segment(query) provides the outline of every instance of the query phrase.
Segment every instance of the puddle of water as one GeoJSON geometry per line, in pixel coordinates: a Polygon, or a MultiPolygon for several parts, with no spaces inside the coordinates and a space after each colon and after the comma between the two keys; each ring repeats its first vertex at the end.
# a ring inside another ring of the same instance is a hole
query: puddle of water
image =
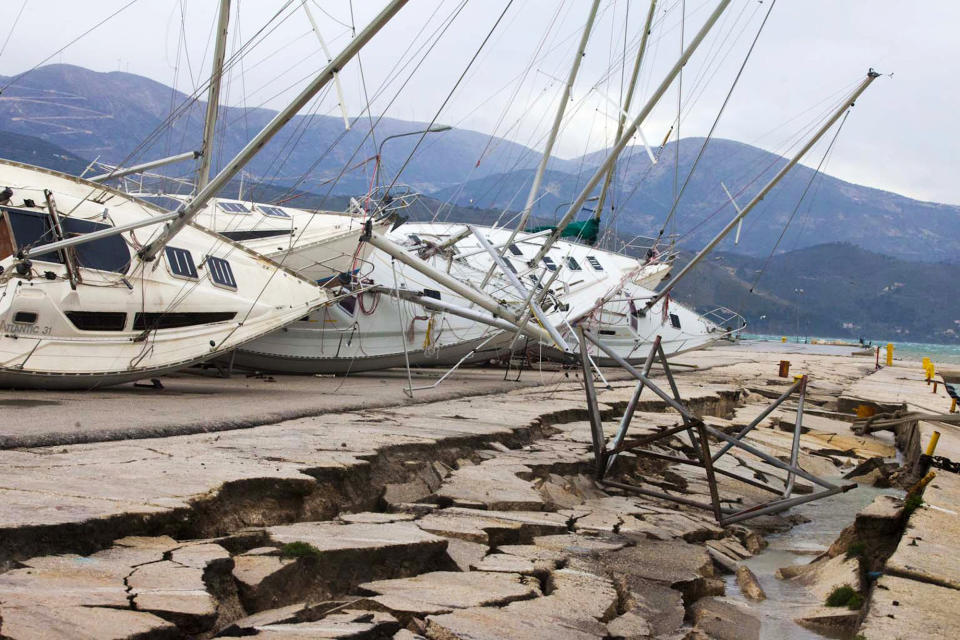
{"type": "Polygon", "coordinates": [[[54,405],[61,405],[60,401],[25,399],[0,399],[0,406],[10,406],[27,408],[34,407],[54,405]]]}
{"type": "Polygon", "coordinates": [[[852,491],[802,505],[786,512],[790,514],[801,514],[812,521],[794,527],[785,533],[767,536],[769,546],[762,552],[743,562],[756,576],[767,596],[767,600],[755,602],[744,597],[733,575],[725,576],[727,596],[744,605],[761,620],[761,637],[780,640],[817,640],[825,637],[846,638],[842,635],[831,636],[819,634],[795,623],[793,619],[800,616],[810,607],[822,604],[801,584],[788,580],[780,580],[775,575],[777,568],[798,564],[806,564],[830,546],[844,528],[852,523],[856,514],[880,495],[886,494],[902,496],[903,492],[896,489],[880,489],[864,485],[852,491]]]}

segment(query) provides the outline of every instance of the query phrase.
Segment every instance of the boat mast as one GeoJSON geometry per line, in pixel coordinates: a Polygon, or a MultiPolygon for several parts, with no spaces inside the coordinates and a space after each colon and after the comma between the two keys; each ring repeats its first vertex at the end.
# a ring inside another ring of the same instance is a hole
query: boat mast
{"type": "MultiPolygon", "coordinates": [[[[655,11],[657,0],[651,0],[649,8],[631,76],[619,118],[617,131],[614,139],[619,140],[625,126],[646,47],[655,11]]],[[[595,218],[600,219],[608,190],[610,186],[616,170],[615,163],[606,174],[596,207],[595,218]]]]}
{"type": "Polygon", "coordinates": [[[197,191],[201,190],[209,183],[213,142],[219,107],[221,86],[231,5],[231,0],[220,0],[220,5],[213,64],[208,94],[204,124],[200,163],[197,180],[197,191]]]}
{"type": "Polygon", "coordinates": [[[331,80],[409,0],[392,0],[389,4],[359,33],[289,105],[280,112],[214,177],[198,192],[195,198],[178,209],[177,216],[165,229],[159,237],[141,249],[140,255],[143,260],[152,260],[157,254],[184,226],[190,222],[211,197],[215,196],[274,136],[284,126],[331,80]]]}
{"type": "Polygon", "coordinates": [[[736,216],[688,263],[653,297],[646,303],[645,308],[649,309],[657,302],[666,296],[676,284],[681,279],[698,263],[709,253],[713,250],[726,235],[739,224],[742,220],[801,159],[823,135],[827,132],[848,109],[853,107],[857,99],[880,74],[870,68],[866,77],[836,111],[805,145],[791,159],[760,191],[749,203],[739,210],[736,216]]]}
{"type": "MultiPolygon", "coordinates": [[[[331,60],[331,54],[321,34],[312,12],[309,7],[308,0],[302,0],[301,5],[307,16],[313,30],[326,57],[329,63],[331,60]]],[[[350,124],[339,74],[335,74],[334,79],[334,83],[337,94],[342,117],[344,121],[345,130],[350,131],[350,124]]]]}
{"type": "Polygon", "coordinates": [[[675,78],[730,3],[730,0],[721,0],[718,5],[692,40],[637,116],[619,139],[604,161],[587,183],[580,194],[570,206],[562,219],[535,256],[528,264],[535,267],[549,250],[560,238],[563,232],[576,215],[600,181],[615,164],[619,156],[631,140],[641,124],[670,86],[675,78]]]}
{"type": "Polygon", "coordinates": [[[260,151],[287,122],[328,83],[385,24],[406,4],[409,0],[391,0],[389,4],[345,47],[289,105],[280,112],[190,201],[183,204],[176,211],[97,231],[38,246],[22,252],[24,258],[56,251],[67,247],[81,245],[130,230],[170,222],[158,238],[143,247],[138,254],[144,262],[152,260],[173,237],[194,218],[198,211],[234,177],[240,172],[245,164],[260,151]]]}
{"type": "MultiPolygon", "coordinates": [[[[562,121],[570,95],[582,61],[599,5],[600,0],[594,0],[589,13],[573,63],[570,70],[540,162],[535,173],[533,181],[518,224],[512,231],[506,244],[500,255],[513,243],[518,233],[524,229],[529,219],[543,180],[562,121]]],[[[487,273],[480,287],[486,286],[493,272],[495,265],[487,273]]]]}

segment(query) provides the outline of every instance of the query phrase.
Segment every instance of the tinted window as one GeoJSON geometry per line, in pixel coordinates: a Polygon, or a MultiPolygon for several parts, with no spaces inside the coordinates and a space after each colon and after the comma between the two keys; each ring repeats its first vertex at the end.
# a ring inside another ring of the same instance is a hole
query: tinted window
{"type": "Polygon", "coordinates": [[[194,279],[198,279],[198,273],[190,251],[185,249],[168,246],[164,248],[170,270],[173,275],[185,278],[194,279]]]}
{"type": "Polygon", "coordinates": [[[566,257],[566,262],[569,269],[573,271],[579,271],[583,269],[578,262],[571,256],[566,257]]]}
{"type": "Polygon", "coordinates": [[[522,250],[515,244],[511,244],[508,248],[513,255],[518,256],[522,256],[523,254],[522,250]]]}
{"type": "Polygon", "coordinates": [[[261,205],[257,205],[257,209],[263,214],[270,217],[283,218],[290,218],[290,215],[286,213],[283,209],[273,206],[261,205]]]}
{"type": "Polygon", "coordinates": [[[231,213],[244,214],[249,213],[250,211],[245,204],[234,202],[222,202],[218,202],[218,207],[223,211],[231,213]]]}
{"type": "Polygon", "coordinates": [[[552,272],[557,270],[557,266],[552,258],[548,256],[543,257],[543,262],[547,269],[552,272]]]}
{"type": "Polygon", "coordinates": [[[230,263],[225,259],[213,257],[207,257],[207,266],[211,279],[215,284],[232,289],[236,289],[237,285],[230,263]]]}
{"type": "MultiPolygon", "coordinates": [[[[88,268],[122,273],[126,273],[130,260],[129,250],[121,235],[117,234],[73,247],[79,266],[88,268]]],[[[56,240],[49,215],[31,211],[4,208],[9,218],[17,248],[21,249],[30,247],[34,248],[56,240]]],[[[70,238],[93,232],[111,228],[110,225],[84,220],[65,217],[61,217],[61,225],[66,238],[70,238]]],[[[47,262],[63,263],[61,251],[32,254],[39,260],[47,262]]]]}
{"type": "Polygon", "coordinates": [[[603,268],[599,261],[593,256],[587,256],[586,260],[591,266],[595,270],[599,271],[603,271],[603,268]]]}

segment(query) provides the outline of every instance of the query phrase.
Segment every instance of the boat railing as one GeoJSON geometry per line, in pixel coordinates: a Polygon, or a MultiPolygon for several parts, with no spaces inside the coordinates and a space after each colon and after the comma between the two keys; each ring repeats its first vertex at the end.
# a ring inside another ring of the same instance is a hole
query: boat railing
{"type": "Polygon", "coordinates": [[[733,310],[723,306],[719,306],[700,315],[700,319],[713,324],[720,328],[723,337],[733,336],[739,334],[747,325],[746,319],[739,313],[733,310]]]}

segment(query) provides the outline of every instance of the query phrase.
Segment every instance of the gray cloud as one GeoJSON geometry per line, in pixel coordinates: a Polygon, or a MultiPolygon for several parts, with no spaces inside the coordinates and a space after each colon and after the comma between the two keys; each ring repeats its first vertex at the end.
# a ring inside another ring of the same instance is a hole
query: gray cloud
{"type": "MultiPolygon", "coordinates": [[[[804,121],[803,113],[811,116],[831,103],[822,101],[860,79],[871,65],[895,77],[877,81],[850,118],[827,167],[829,173],[848,180],[924,199],[960,204],[960,160],[954,150],[960,133],[957,117],[958,48],[953,31],[960,22],[960,4],[943,0],[909,4],[886,0],[779,0],[717,134],[778,151],[804,121]]],[[[501,135],[528,145],[539,144],[560,90],[557,78],[565,76],[588,6],[587,0],[516,0],[474,67],[439,118],[441,122],[501,135]],[[551,24],[542,51],[550,52],[528,70],[527,81],[511,103],[515,78],[523,74],[551,24]]],[[[474,0],[461,11],[390,108],[386,107],[406,75],[390,72],[411,41],[419,48],[442,23],[459,5],[459,0],[412,1],[364,52],[362,59],[368,96],[387,81],[387,89],[372,100],[373,112],[411,120],[430,120],[507,2],[503,0],[474,0]]],[[[141,0],[52,60],[104,71],[128,70],[189,92],[202,83],[208,71],[216,3],[181,0],[141,0]]],[[[556,153],[567,158],[608,145],[613,134],[616,112],[601,93],[619,100],[620,74],[599,82],[622,54],[624,31],[634,44],[648,3],[604,2],[556,153]]],[[[302,12],[293,12],[248,54],[228,79],[228,104],[276,107],[325,62],[302,12]]],[[[770,0],[735,0],[716,33],[683,73],[687,102],[680,133],[685,136],[705,134],[770,0]],[[710,47],[732,31],[734,48],[710,47]],[[702,76],[712,80],[699,95],[696,79],[702,76]]],[[[128,0],[30,0],[0,59],[0,73],[11,76],[29,68],[103,18],[125,5],[128,0]]],[[[648,92],[679,51],[679,0],[660,0],[661,8],[673,8],[655,31],[641,88],[648,92]]],[[[319,0],[318,21],[331,49],[339,49],[349,36],[350,3],[340,0],[319,0]]],[[[240,19],[232,24],[233,46],[254,34],[284,3],[277,0],[239,0],[240,19]]],[[[652,144],[659,143],[676,114],[676,93],[671,91],[643,129],[652,144]]],[[[351,113],[359,112],[366,100],[357,64],[352,65],[341,74],[351,113]]],[[[687,38],[694,32],[715,0],[687,0],[687,38]]],[[[0,2],[0,43],[5,38],[21,6],[20,0],[0,2]]],[[[361,26],[383,5],[381,1],[353,1],[354,19],[361,26]]],[[[319,113],[338,114],[332,93],[320,104],[319,113]]]]}

